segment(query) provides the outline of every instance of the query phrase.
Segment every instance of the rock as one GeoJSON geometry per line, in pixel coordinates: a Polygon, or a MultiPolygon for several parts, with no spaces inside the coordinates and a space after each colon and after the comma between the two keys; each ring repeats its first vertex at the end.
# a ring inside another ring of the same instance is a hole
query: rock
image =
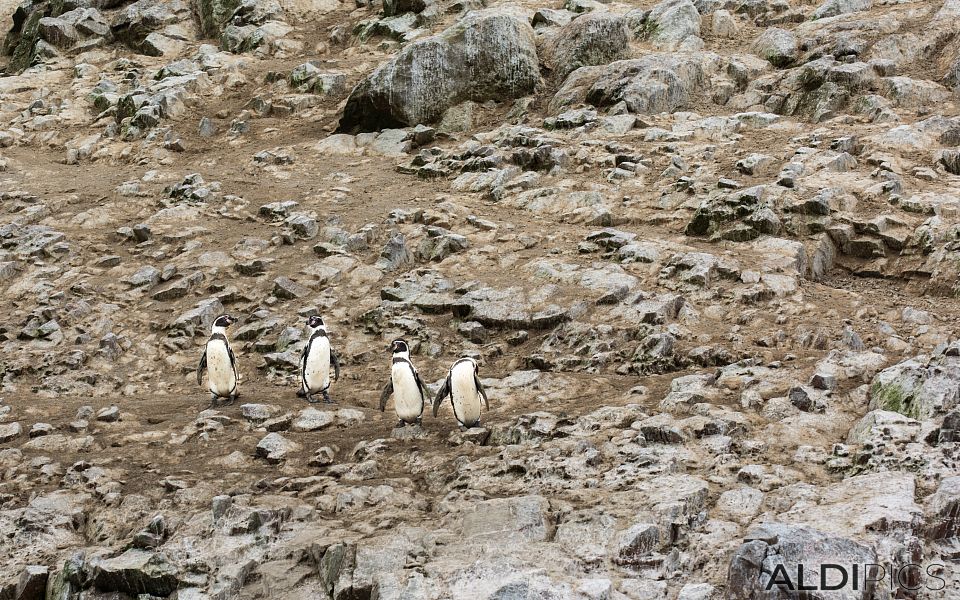
{"type": "Polygon", "coordinates": [[[216,38],[220,36],[224,27],[237,9],[242,4],[242,0],[199,0],[197,4],[201,29],[204,35],[208,37],[216,38]]]}
{"type": "Polygon", "coordinates": [[[375,266],[379,269],[385,271],[392,271],[412,261],[413,257],[406,245],[405,238],[402,234],[396,232],[388,241],[381,252],[380,257],[375,266]]]}
{"type": "Polygon", "coordinates": [[[303,298],[310,295],[312,292],[309,288],[286,277],[278,277],[274,282],[273,294],[278,298],[289,300],[303,298]]]}
{"type": "Polygon", "coordinates": [[[864,11],[869,9],[873,4],[872,0],[827,0],[814,11],[813,16],[816,19],[826,18],[848,13],[864,11]]]}
{"type": "Polygon", "coordinates": [[[932,540],[945,540],[957,538],[960,533],[960,495],[960,477],[954,476],[945,478],[941,481],[935,493],[929,496],[925,502],[926,528],[927,537],[932,540]]]}
{"type": "Polygon", "coordinates": [[[558,80],[563,80],[570,73],[583,66],[602,65],[628,57],[629,33],[626,20],[622,17],[611,13],[602,12],[587,14],[575,19],[561,29],[546,45],[542,53],[542,60],[558,80]]]}
{"type": "Polygon", "coordinates": [[[333,424],[336,419],[334,413],[330,411],[321,411],[314,408],[307,408],[300,411],[299,415],[293,420],[290,430],[296,432],[304,432],[321,430],[333,424]]]}
{"type": "Polygon", "coordinates": [[[103,422],[115,422],[120,420],[121,416],[119,408],[115,405],[111,405],[102,409],[97,412],[96,417],[97,420],[103,422]]]}
{"type": "Polygon", "coordinates": [[[54,426],[46,423],[35,423],[31,428],[28,433],[28,437],[33,438],[48,435],[55,430],[54,426]]]}
{"type": "Polygon", "coordinates": [[[96,561],[91,564],[90,583],[100,590],[106,592],[120,592],[133,595],[146,594],[165,597],[174,592],[181,584],[176,566],[169,562],[163,554],[151,551],[130,549],[116,557],[96,561]]]}
{"type": "Polygon", "coordinates": [[[889,367],[878,373],[871,384],[871,408],[895,412],[917,419],[926,419],[949,412],[960,403],[960,357],[943,354],[931,358],[917,357],[889,367]]]}
{"type": "Polygon", "coordinates": [[[438,122],[447,109],[467,100],[479,102],[490,100],[504,101],[523,96],[532,92],[540,77],[533,30],[528,23],[512,16],[492,10],[474,12],[440,34],[412,43],[358,84],[350,94],[339,127],[339,132],[360,131],[373,131],[393,127],[438,122]]]}
{"type": "Polygon", "coordinates": [[[715,587],[707,583],[700,583],[698,584],[687,584],[682,587],[677,597],[677,600],[710,600],[716,597],[715,587]]]}
{"type": "Polygon", "coordinates": [[[616,550],[616,563],[625,565],[642,564],[648,558],[651,553],[659,549],[660,543],[659,529],[655,524],[642,523],[633,525],[619,535],[616,550]]]}
{"type": "Polygon", "coordinates": [[[180,0],[139,0],[127,6],[114,18],[111,29],[114,36],[135,51],[144,51],[147,36],[159,29],[190,17],[190,11],[189,6],[180,0]]]}
{"type": "Polygon", "coordinates": [[[273,405],[257,404],[244,404],[240,406],[242,416],[247,419],[253,421],[264,421],[276,415],[279,411],[279,407],[273,405]]]}
{"type": "Polygon", "coordinates": [[[465,539],[495,541],[502,543],[511,540],[518,542],[545,541],[553,537],[554,525],[550,515],[548,501],[542,497],[533,495],[491,500],[480,502],[464,511],[462,527],[462,534],[465,539]]]}
{"type": "Polygon", "coordinates": [[[6,443],[15,439],[21,435],[22,431],[21,425],[17,422],[0,424],[0,443],[6,443]]]}
{"type": "Polygon", "coordinates": [[[769,27],[751,44],[751,52],[771,63],[774,67],[783,68],[789,66],[798,58],[798,42],[793,33],[776,27],[769,27]]]}
{"type": "Polygon", "coordinates": [[[274,432],[268,434],[260,440],[256,448],[257,456],[264,458],[271,463],[278,463],[284,460],[290,454],[299,450],[302,446],[287,439],[278,433],[274,432]]]}
{"type": "Polygon", "coordinates": [[[21,572],[13,598],[17,600],[43,600],[46,596],[46,589],[49,576],[49,571],[46,566],[38,565],[29,565],[21,572]]]}
{"type": "MultiPolygon", "coordinates": [[[[656,49],[675,50],[685,39],[700,37],[700,15],[697,9],[690,0],[665,0],[657,4],[643,19],[635,19],[634,32],[640,39],[649,39],[656,49]]],[[[633,11],[626,16],[629,20],[633,11]]]]}
{"type": "MultiPolygon", "coordinates": [[[[805,581],[819,581],[824,564],[857,565],[876,564],[877,556],[873,550],[849,539],[824,533],[809,527],[776,523],[769,523],[756,528],[744,538],[744,542],[734,553],[729,566],[727,584],[729,590],[735,590],[733,598],[755,598],[767,594],[766,588],[776,588],[784,598],[796,593],[801,568],[805,581]]],[[[867,583],[869,575],[863,569],[856,574],[857,586],[845,587],[834,596],[838,600],[866,600],[873,595],[874,583],[867,583]]],[[[823,576],[830,585],[835,585],[840,574],[832,570],[823,570],[823,576]]],[[[847,577],[853,577],[852,571],[847,577]]]]}
{"type": "Polygon", "coordinates": [[[724,38],[736,38],[739,32],[739,28],[735,17],[729,11],[720,9],[714,12],[712,16],[711,32],[714,36],[724,38]]]}
{"type": "Polygon", "coordinates": [[[581,102],[587,102],[597,107],[612,106],[622,102],[631,113],[652,114],[673,111],[686,105],[702,84],[704,75],[700,61],[687,55],[651,53],[637,59],[617,61],[605,66],[581,68],[571,74],[551,101],[549,109],[552,114],[560,113],[565,106],[581,102]]]}

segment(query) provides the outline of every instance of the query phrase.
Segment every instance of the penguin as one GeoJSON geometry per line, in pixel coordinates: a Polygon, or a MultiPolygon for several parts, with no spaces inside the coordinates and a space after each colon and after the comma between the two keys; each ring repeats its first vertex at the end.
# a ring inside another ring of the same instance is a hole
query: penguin
{"type": "Polygon", "coordinates": [[[485,391],[478,377],[479,368],[477,362],[471,358],[462,358],[453,363],[445,380],[434,400],[433,407],[433,417],[437,416],[439,408],[444,398],[449,395],[454,414],[462,429],[480,425],[480,400],[484,403],[486,410],[489,410],[489,402],[485,391]]]}
{"type": "Polygon", "coordinates": [[[390,349],[392,353],[391,377],[385,386],[381,395],[379,407],[381,412],[385,411],[386,404],[390,396],[394,397],[395,410],[399,420],[398,426],[401,427],[409,423],[420,424],[425,403],[425,397],[428,392],[418,372],[409,359],[409,347],[406,341],[399,339],[392,342],[390,349]]]}
{"type": "Polygon", "coordinates": [[[325,403],[333,404],[328,392],[331,383],[330,376],[330,366],[334,369],[334,381],[339,381],[340,367],[336,354],[331,350],[330,343],[323,319],[315,315],[308,318],[307,324],[311,332],[310,337],[303,351],[300,363],[301,371],[301,388],[297,396],[305,397],[309,403],[316,403],[312,394],[321,393],[325,403]]]}
{"type": "Polygon", "coordinates": [[[211,335],[205,346],[205,351],[200,361],[197,371],[198,386],[202,384],[203,371],[207,370],[208,387],[212,396],[211,401],[214,405],[219,398],[227,398],[231,404],[239,397],[238,386],[239,378],[235,356],[226,337],[226,329],[237,322],[236,318],[227,314],[217,316],[213,324],[211,335]]]}

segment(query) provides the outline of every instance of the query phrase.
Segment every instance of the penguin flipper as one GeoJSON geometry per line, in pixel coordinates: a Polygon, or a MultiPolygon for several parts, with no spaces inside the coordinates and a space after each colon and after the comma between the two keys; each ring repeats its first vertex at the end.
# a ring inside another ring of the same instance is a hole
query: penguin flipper
{"type": "Polygon", "coordinates": [[[424,383],[416,369],[413,369],[415,380],[421,393],[422,402],[426,403],[426,399],[429,395],[429,390],[424,383]]]}
{"type": "Polygon", "coordinates": [[[334,381],[338,381],[340,373],[340,365],[339,360],[336,354],[331,350],[330,353],[330,361],[334,368],[334,381]]]}
{"type": "Polygon", "coordinates": [[[206,349],[205,349],[197,369],[197,384],[202,386],[202,376],[207,367],[207,362],[206,349]]]}
{"type": "Polygon", "coordinates": [[[235,378],[238,384],[240,379],[239,374],[237,368],[237,364],[236,359],[231,347],[227,343],[227,349],[230,362],[234,372],[235,378]]]}
{"type": "Polygon", "coordinates": [[[433,416],[436,417],[438,413],[439,407],[443,400],[450,392],[450,378],[449,373],[448,375],[434,399],[433,406],[433,416]]]}
{"type": "Polygon", "coordinates": [[[474,382],[477,390],[482,399],[483,399],[486,410],[489,410],[489,404],[487,395],[479,379],[475,373],[474,376],[474,382]]]}
{"type": "Polygon", "coordinates": [[[305,346],[302,353],[300,361],[300,372],[302,389],[304,392],[308,391],[308,388],[306,380],[306,368],[307,360],[310,349],[310,341],[305,346]]]}
{"type": "Polygon", "coordinates": [[[384,413],[386,405],[388,399],[392,395],[394,390],[392,378],[389,379],[382,392],[380,397],[379,406],[379,410],[384,413]]]}

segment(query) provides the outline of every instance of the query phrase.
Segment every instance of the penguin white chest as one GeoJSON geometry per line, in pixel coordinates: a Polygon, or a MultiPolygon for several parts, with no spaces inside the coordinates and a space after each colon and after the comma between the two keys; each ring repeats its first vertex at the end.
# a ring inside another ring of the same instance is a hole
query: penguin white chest
{"type": "Polygon", "coordinates": [[[474,379],[474,366],[466,361],[455,365],[451,371],[451,399],[455,416],[460,423],[466,426],[471,426],[477,423],[480,417],[480,397],[474,379]]]}
{"type": "Polygon", "coordinates": [[[391,374],[393,386],[393,393],[395,408],[398,417],[407,422],[413,422],[422,415],[424,403],[422,393],[414,376],[412,366],[407,363],[400,362],[393,364],[391,374]]]}
{"type": "Polygon", "coordinates": [[[312,342],[306,361],[303,377],[306,391],[313,393],[319,392],[328,389],[330,385],[330,347],[329,340],[325,337],[319,337],[312,342]]]}
{"type": "Polygon", "coordinates": [[[208,383],[210,391],[220,397],[229,397],[235,390],[237,382],[235,372],[231,363],[227,344],[224,340],[216,339],[208,341],[206,348],[208,383]]]}

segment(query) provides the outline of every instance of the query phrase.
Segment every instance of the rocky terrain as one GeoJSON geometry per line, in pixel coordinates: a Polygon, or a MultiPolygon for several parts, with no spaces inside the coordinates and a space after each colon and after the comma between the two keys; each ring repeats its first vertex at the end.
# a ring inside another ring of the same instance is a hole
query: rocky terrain
{"type": "Polygon", "coordinates": [[[0,600],[254,599],[786,599],[855,600],[960,598],[960,111],[960,0],[641,0],[634,3],[564,0],[550,3],[462,0],[4,0],[0,123],[0,600]],[[458,356],[476,357],[492,405],[480,426],[461,432],[448,405],[417,427],[395,428],[395,416],[377,411],[378,395],[389,374],[389,341],[402,336],[412,344],[413,360],[434,391],[458,356]],[[337,405],[309,405],[294,395],[307,315],[323,314],[344,372],[331,391],[337,405]],[[230,332],[242,376],[239,402],[213,406],[194,374],[214,317],[226,311],[241,320],[230,332]],[[837,584],[828,564],[860,568],[835,590],[796,591],[797,577],[837,584]]]}

